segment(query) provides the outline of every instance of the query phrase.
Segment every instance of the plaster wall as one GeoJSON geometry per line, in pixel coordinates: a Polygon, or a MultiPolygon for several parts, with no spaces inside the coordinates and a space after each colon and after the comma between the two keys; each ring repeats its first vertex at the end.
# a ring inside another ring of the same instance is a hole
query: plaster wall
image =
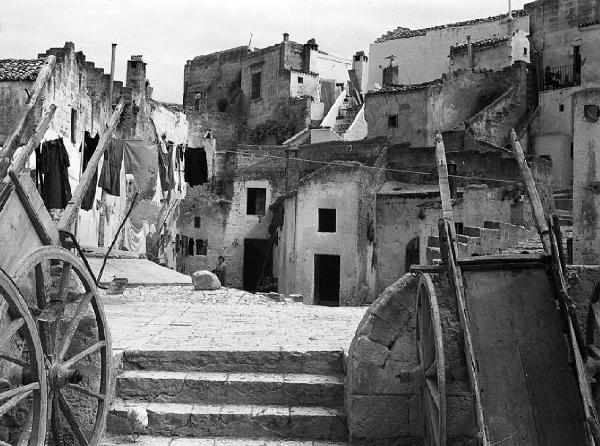
{"type": "Polygon", "coordinates": [[[350,60],[342,57],[324,53],[319,51],[316,57],[317,59],[317,68],[320,79],[335,80],[336,83],[346,83],[349,79],[348,70],[351,69],[352,64],[350,60]]]}
{"type": "Polygon", "coordinates": [[[600,265],[600,197],[598,193],[600,182],[600,122],[593,122],[586,118],[584,110],[585,106],[595,106],[600,107],[600,89],[595,88],[580,91],[573,96],[574,124],[574,129],[573,216],[573,264],[600,265]]]}
{"type": "Polygon", "coordinates": [[[585,61],[582,66],[582,85],[586,86],[591,85],[598,85],[600,82],[600,45],[597,44],[600,40],[600,23],[582,28],[580,28],[581,36],[581,49],[582,57],[585,61]]]}
{"type": "Polygon", "coordinates": [[[427,30],[424,35],[383,41],[370,44],[369,51],[369,67],[368,90],[372,90],[375,84],[383,85],[383,68],[387,66],[390,61],[385,58],[393,54],[398,68],[398,84],[416,84],[433,80],[438,78],[449,69],[449,56],[451,46],[465,43],[467,34],[471,36],[472,40],[480,40],[495,37],[510,35],[515,30],[529,30],[529,16],[521,16],[509,21],[505,18],[497,21],[477,23],[472,25],[460,26],[451,26],[439,29],[427,30]]]}

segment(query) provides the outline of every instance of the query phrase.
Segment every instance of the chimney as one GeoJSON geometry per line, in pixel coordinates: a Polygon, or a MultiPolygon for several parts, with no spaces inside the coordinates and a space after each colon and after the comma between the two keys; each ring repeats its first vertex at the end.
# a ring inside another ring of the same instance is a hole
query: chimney
{"type": "Polygon", "coordinates": [[[289,33],[285,32],[287,33],[283,33],[283,41],[280,46],[280,70],[286,70],[290,69],[290,64],[289,60],[291,51],[290,41],[289,40],[289,33]]]}
{"type": "Polygon", "coordinates": [[[361,93],[366,93],[368,80],[368,58],[363,51],[357,51],[353,57],[352,70],[350,70],[350,77],[353,83],[356,83],[355,88],[361,93]]]}
{"type": "Polygon", "coordinates": [[[285,32],[287,33],[283,33],[283,42],[288,42],[289,40],[289,33],[285,32]]]}
{"type": "Polygon", "coordinates": [[[112,46],[111,55],[111,68],[110,72],[109,91],[108,95],[109,103],[112,107],[113,101],[113,88],[115,69],[115,62],[116,48],[117,44],[113,42],[112,46]]]}
{"type": "Polygon", "coordinates": [[[303,71],[318,73],[318,62],[317,57],[318,45],[313,37],[304,45],[303,52],[303,71]]]}
{"type": "Polygon", "coordinates": [[[508,0],[508,18],[509,20],[513,18],[512,15],[511,0],[508,0]]]}
{"type": "Polygon", "coordinates": [[[475,68],[474,67],[474,59],[473,48],[470,35],[467,35],[467,51],[468,67],[471,69],[475,68]]]}

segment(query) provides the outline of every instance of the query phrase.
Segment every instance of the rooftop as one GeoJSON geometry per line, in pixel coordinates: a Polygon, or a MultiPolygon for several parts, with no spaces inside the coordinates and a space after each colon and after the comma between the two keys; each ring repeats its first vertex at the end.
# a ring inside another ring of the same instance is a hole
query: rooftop
{"type": "Polygon", "coordinates": [[[426,82],[418,84],[414,84],[404,85],[406,84],[398,85],[391,85],[385,86],[377,90],[372,90],[367,93],[368,95],[377,94],[391,94],[401,92],[407,92],[427,89],[428,87],[436,85],[441,85],[442,81],[440,78],[435,80],[426,82]]]}
{"type": "MultiPolygon", "coordinates": [[[[480,48],[497,46],[504,43],[508,42],[510,38],[509,36],[505,36],[501,37],[497,37],[485,39],[474,41],[471,44],[473,48],[480,48]]],[[[450,47],[450,53],[453,54],[465,50],[468,46],[467,42],[463,44],[450,47]]]]}
{"type": "Polygon", "coordinates": [[[37,77],[38,73],[46,61],[42,59],[0,59],[0,81],[34,81],[37,77]]]}
{"type": "MultiPolygon", "coordinates": [[[[500,15],[458,22],[450,24],[436,26],[414,30],[403,27],[399,27],[394,30],[390,31],[383,35],[374,42],[378,43],[390,40],[408,38],[425,35],[429,31],[439,30],[459,27],[476,25],[482,23],[488,23],[502,20],[507,18],[509,14],[500,14],[500,15]]],[[[528,15],[527,11],[523,10],[516,10],[512,11],[512,16],[515,18],[526,16],[528,15]]]]}

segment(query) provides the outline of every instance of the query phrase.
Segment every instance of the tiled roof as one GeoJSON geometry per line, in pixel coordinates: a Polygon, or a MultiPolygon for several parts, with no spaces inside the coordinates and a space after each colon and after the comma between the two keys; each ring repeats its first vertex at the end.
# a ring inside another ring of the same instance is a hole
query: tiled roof
{"type": "Polygon", "coordinates": [[[0,81],[31,81],[36,79],[38,73],[46,61],[42,59],[0,59],[0,81]]]}
{"type": "Polygon", "coordinates": [[[385,86],[377,90],[372,90],[367,93],[368,95],[377,94],[389,94],[422,90],[435,85],[441,85],[442,82],[440,78],[435,80],[419,84],[401,85],[393,85],[385,86]]]}
{"type": "MultiPolygon", "coordinates": [[[[479,48],[495,46],[509,41],[510,37],[508,36],[504,36],[502,37],[497,37],[475,41],[472,42],[472,46],[475,48],[479,48]]],[[[468,45],[466,43],[459,45],[450,47],[450,53],[453,54],[462,50],[466,49],[468,45]]]]}
{"type": "Polygon", "coordinates": [[[583,23],[578,26],[580,28],[581,28],[598,24],[600,24],[600,19],[596,20],[595,20],[583,23]]]}
{"type": "MultiPolygon", "coordinates": [[[[465,21],[415,30],[411,30],[403,27],[399,27],[392,31],[390,31],[378,38],[375,42],[378,43],[390,40],[408,38],[425,35],[428,31],[439,30],[458,27],[469,26],[478,24],[499,21],[508,17],[508,13],[495,16],[465,21]]],[[[514,18],[522,17],[528,15],[527,11],[523,10],[516,10],[512,12],[514,18]]]]}

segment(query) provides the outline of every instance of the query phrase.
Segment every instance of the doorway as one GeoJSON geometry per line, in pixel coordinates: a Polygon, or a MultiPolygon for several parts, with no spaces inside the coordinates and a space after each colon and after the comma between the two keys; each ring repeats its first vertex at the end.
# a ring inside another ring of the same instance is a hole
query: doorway
{"type": "Polygon", "coordinates": [[[340,280],[340,256],[336,255],[324,255],[314,254],[314,304],[328,306],[339,306],[340,280]]]}
{"type": "Polygon", "coordinates": [[[411,239],[407,245],[406,249],[405,258],[405,269],[404,273],[410,272],[410,265],[419,265],[420,261],[420,237],[416,237],[411,239]]]}
{"type": "Polygon", "coordinates": [[[257,290],[261,274],[272,276],[272,260],[269,254],[269,241],[261,239],[244,239],[244,246],[243,279],[243,289],[247,291],[253,292],[257,290]]]}

